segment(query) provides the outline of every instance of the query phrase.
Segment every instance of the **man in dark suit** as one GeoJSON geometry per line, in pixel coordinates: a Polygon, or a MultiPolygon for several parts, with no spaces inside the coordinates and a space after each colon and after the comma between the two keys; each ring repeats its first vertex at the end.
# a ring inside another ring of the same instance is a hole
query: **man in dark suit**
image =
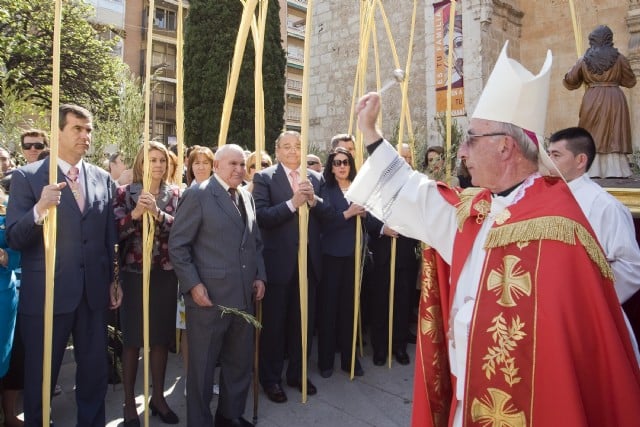
{"type": "Polygon", "coordinates": [[[19,312],[25,349],[24,413],[26,426],[42,426],[42,382],[45,282],[45,256],[42,224],[50,208],[57,206],[57,233],[51,365],[51,385],[55,384],[69,336],[73,337],[75,359],[77,366],[76,380],[77,426],[105,426],[105,398],[107,386],[107,332],[106,325],[107,307],[116,308],[122,299],[111,285],[113,252],[116,236],[112,207],[111,178],[101,169],[82,160],[90,145],[92,126],[92,113],[81,107],[65,104],[60,106],[58,184],[48,184],[49,158],[30,164],[15,171],[12,178],[11,193],[7,213],[7,239],[11,247],[22,252],[22,276],[19,307],[19,312]]]}
{"type": "Polygon", "coordinates": [[[250,193],[240,186],[245,173],[245,163],[243,149],[236,145],[225,145],[216,152],[214,164],[215,173],[210,179],[188,189],[181,199],[170,235],[169,250],[185,301],[189,357],[187,385],[187,425],[194,427],[214,427],[213,419],[209,406],[212,396],[216,361],[220,360],[220,394],[215,420],[215,427],[252,426],[242,417],[250,384],[254,349],[252,325],[240,317],[232,315],[221,316],[221,305],[253,313],[253,298],[261,300],[265,292],[266,273],[262,255],[262,242],[256,220],[254,204],[250,193]]]}
{"type": "Polygon", "coordinates": [[[388,317],[389,303],[391,246],[393,239],[396,239],[397,248],[395,270],[393,326],[392,327],[392,352],[397,362],[402,365],[410,364],[410,359],[406,350],[412,307],[411,301],[415,292],[419,265],[416,253],[418,241],[398,234],[371,215],[365,223],[369,234],[369,248],[373,254],[374,272],[370,289],[370,313],[380,313],[371,317],[371,338],[373,350],[373,361],[376,366],[383,366],[387,358],[388,342],[388,317]]]}
{"type": "MultiPolygon", "coordinates": [[[[256,205],[257,216],[264,243],[264,256],[267,273],[269,291],[263,303],[263,327],[261,333],[260,356],[260,381],[269,399],[278,403],[286,402],[287,397],[281,386],[281,378],[284,365],[285,349],[289,360],[286,375],[288,385],[302,390],[302,368],[301,323],[298,272],[298,251],[299,241],[298,208],[306,203],[310,206],[308,230],[308,346],[310,352],[315,310],[315,298],[317,285],[321,277],[321,256],[320,227],[317,216],[327,214],[322,201],[318,196],[323,178],[315,171],[307,170],[307,179],[300,179],[300,135],[293,131],[286,131],[276,139],[276,155],[279,163],[255,174],[253,193],[256,205]]],[[[307,380],[307,395],[314,395],[318,391],[311,382],[307,380]]]]}

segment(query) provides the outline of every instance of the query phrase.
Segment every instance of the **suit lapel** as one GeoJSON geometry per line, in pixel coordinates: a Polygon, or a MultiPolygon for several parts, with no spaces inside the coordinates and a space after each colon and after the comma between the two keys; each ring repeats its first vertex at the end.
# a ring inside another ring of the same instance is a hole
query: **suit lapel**
{"type": "Polygon", "coordinates": [[[96,198],[97,179],[95,174],[93,168],[84,161],[83,160],[84,175],[85,179],[84,180],[85,204],[83,212],[83,215],[86,215],[90,210],[89,208],[93,203],[96,198]]]}
{"type": "Polygon", "coordinates": [[[216,201],[225,214],[229,216],[233,223],[242,229],[243,229],[245,225],[243,221],[240,213],[235,205],[231,199],[230,195],[221,185],[213,175],[210,180],[212,190],[216,201]]]}
{"type": "Polygon", "coordinates": [[[246,222],[242,240],[243,244],[247,240],[252,231],[254,223],[254,210],[251,201],[251,197],[250,193],[243,188],[239,187],[238,190],[238,194],[240,194],[242,198],[242,201],[246,215],[246,222]]]}
{"type": "Polygon", "coordinates": [[[282,188],[284,195],[287,199],[291,198],[293,195],[293,191],[289,179],[286,174],[283,165],[279,163],[273,176],[273,181],[276,185],[276,188],[282,188]]]}

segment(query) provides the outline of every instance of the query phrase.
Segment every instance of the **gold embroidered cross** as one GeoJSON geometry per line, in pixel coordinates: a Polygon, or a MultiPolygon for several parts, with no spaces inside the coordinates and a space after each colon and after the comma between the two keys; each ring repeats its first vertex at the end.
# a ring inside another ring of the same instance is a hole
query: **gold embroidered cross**
{"type": "Polygon", "coordinates": [[[503,265],[496,270],[492,270],[488,277],[487,284],[487,289],[495,292],[499,297],[498,304],[505,307],[512,307],[517,305],[515,298],[524,295],[530,296],[532,287],[531,282],[530,273],[524,271],[521,267],[516,265],[521,261],[518,257],[512,255],[508,255],[503,258],[503,265]]]}
{"type": "Polygon", "coordinates": [[[486,427],[513,427],[526,425],[526,417],[524,411],[517,411],[513,404],[507,402],[512,399],[510,395],[498,389],[492,388],[488,388],[489,396],[484,396],[482,400],[474,399],[472,405],[471,412],[472,422],[479,422],[486,427]]]}

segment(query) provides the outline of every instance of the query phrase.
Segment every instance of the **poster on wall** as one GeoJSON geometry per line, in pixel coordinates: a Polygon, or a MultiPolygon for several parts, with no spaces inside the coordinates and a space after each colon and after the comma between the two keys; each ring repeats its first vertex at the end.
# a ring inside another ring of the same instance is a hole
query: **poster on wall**
{"type": "Polygon", "coordinates": [[[462,116],[466,115],[464,104],[463,43],[462,18],[460,1],[457,1],[454,25],[450,25],[450,16],[451,0],[445,0],[434,5],[434,21],[435,69],[436,109],[437,114],[445,114],[447,107],[448,67],[449,43],[449,34],[450,28],[454,31],[453,38],[453,47],[452,62],[453,68],[451,72],[452,85],[452,116],[462,116]]]}

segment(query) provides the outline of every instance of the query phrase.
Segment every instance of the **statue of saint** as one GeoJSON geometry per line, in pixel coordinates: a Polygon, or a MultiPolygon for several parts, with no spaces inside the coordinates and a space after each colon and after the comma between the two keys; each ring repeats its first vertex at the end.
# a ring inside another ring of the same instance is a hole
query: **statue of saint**
{"type": "Polygon", "coordinates": [[[595,140],[597,152],[595,160],[589,171],[591,177],[629,177],[631,172],[627,155],[632,153],[631,125],[628,104],[620,86],[630,88],[636,85],[636,78],[627,59],[613,45],[613,33],[609,27],[602,25],[594,29],[589,36],[589,47],[582,58],[568,71],[563,80],[564,86],[570,90],[579,89],[584,82],[586,88],[579,114],[579,126],[588,130],[595,140]]]}

